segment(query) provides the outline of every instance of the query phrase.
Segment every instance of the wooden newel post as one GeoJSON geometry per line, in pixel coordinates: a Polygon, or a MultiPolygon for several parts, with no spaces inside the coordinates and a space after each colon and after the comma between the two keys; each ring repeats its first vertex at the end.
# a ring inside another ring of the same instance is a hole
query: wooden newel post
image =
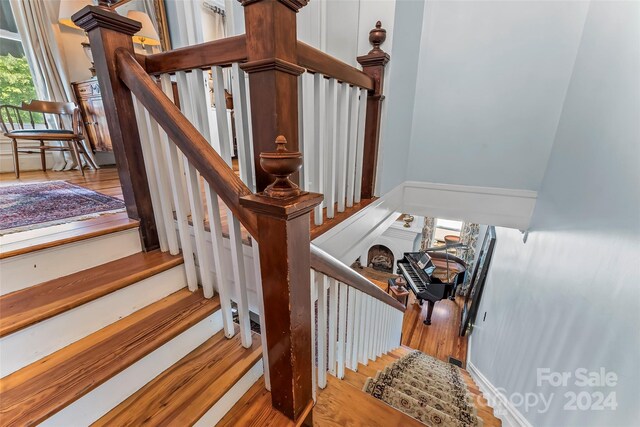
{"type": "Polygon", "coordinates": [[[312,408],[312,375],[310,277],[310,211],[322,201],[323,195],[303,192],[287,178],[299,169],[302,163],[302,153],[285,150],[285,137],[279,136],[276,141],[277,151],[260,154],[260,163],[264,171],[276,177],[276,181],[267,187],[263,193],[247,196],[241,199],[241,205],[258,213],[258,239],[260,243],[260,255],[267,341],[272,400],[273,406],[292,420],[308,419],[312,408]]]}
{"type": "Polygon", "coordinates": [[[140,230],[144,248],[148,251],[159,247],[158,238],[140,140],[131,93],[117,75],[115,52],[119,49],[125,49],[134,52],[132,36],[142,28],[140,23],[117,14],[107,8],[108,2],[100,2],[105,6],[87,6],[72,16],[74,22],[88,33],[97,76],[100,85],[108,125],[124,199],[129,217],[140,221],[140,230]]]}
{"type": "Polygon", "coordinates": [[[381,23],[379,20],[369,34],[369,40],[374,48],[366,55],[360,56],[356,59],[362,67],[364,73],[368,74],[374,81],[374,89],[368,92],[365,127],[363,158],[363,169],[361,193],[363,199],[371,198],[374,194],[376,175],[382,103],[384,96],[382,96],[385,65],[389,62],[390,56],[379,47],[386,40],[386,30],[381,27],[381,23]]]}
{"type": "MultiPolygon", "coordinates": [[[[296,12],[307,4],[307,0],[239,0],[244,7],[246,33],[247,61],[240,66],[248,74],[251,98],[252,128],[257,191],[263,191],[273,178],[259,167],[259,154],[271,150],[274,139],[280,134],[287,135],[289,148],[294,151],[299,150],[298,135],[298,76],[306,70],[297,65],[296,12]]],[[[294,182],[298,182],[298,172],[291,177],[294,182]]]]}

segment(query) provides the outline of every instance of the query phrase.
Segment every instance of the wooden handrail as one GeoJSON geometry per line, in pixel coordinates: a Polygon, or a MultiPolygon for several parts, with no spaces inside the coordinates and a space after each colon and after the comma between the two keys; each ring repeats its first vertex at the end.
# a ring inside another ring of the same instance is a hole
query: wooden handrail
{"type": "Polygon", "coordinates": [[[140,65],[129,51],[121,49],[116,52],[116,57],[118,76],[135,96],[146,108],[171,139],[232,211],[252,236],[257,237],[258,233],[257,219],[256,214],[240,205],[240,198],[252,194],[251,190],[247,187],[206,140],[164,93],[140,65]]]}
{"type": "Polygon", "coordinates": [[[313,244],[310,247],[311,268],[358,290],[374,298],[403,312],[407,309],[404,305],[367,279],[348,266],[313,244]]]}
{"type": "Polygon", "coordinates": [[[298,65],[307,69],[310,71],[320,73],[352,85],[358,86],[365,89],[370,90],[374,90],[374,82],[372,78],[363,72],[317,49],[298,40],[297,45],[298,65]]]}
{"type": "Polygon", "coordinates": [[[155,75],[165,73],[173,73],[177,71],[183,71],[200,68],[205,68],[213,66],[227,66],[233,63],[246,61],[247,57],[246,37],[243,33],[242,35],[234,36],[176,49],[170,51],[155,54],[147,55],[145,59],[145,67],[148,74],[155,75]]]}

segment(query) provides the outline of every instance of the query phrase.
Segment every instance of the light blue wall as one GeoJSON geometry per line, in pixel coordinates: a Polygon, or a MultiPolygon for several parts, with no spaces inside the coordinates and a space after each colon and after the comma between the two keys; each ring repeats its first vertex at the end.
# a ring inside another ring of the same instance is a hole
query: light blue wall
{"type": "Polygon", "coordinates": [[[392,57],[385,71],[385,79],[387,83],[384,90],[386,98],[383,104],[383,119],[381,133],[377,187],[378,194],[384,194],[406,180],[406,172],[407,156],[410,150],[412,124],[420,44],[420,34],[422,30],[422,18],[424,10],[424,3],[420,1],[404,0],[396,0],[393,46],[383,46],[388,51],[392,51],[392,57]]]}
{"type": "Polygon", "coordinates": [[[407,166],[409,180],[532,190],[538,190],[551,148],[576,51],[583,22],[585,6],[583,2],[536,2],[456,1],[452,2],[430,1],[425,6],[410,150],[407,166]]]}
{"type": "Polygon", "coordinates": [[[638,284],[640,269],[640,2],[591,2],[547,170],[542,183],[530,233],[525,244],[519,231],[498,228],[496,250],[479,312],[478,321],[470,338],[470,360],[494,386],[504,388],[507,396],[517,393],[543,393],[548,398],[553,394],[552,405],[547,413],[518,408],[533,426],[636,426],[639,418],[640,350],[640,288],[638,284]],[[563,411],[567,391],[616,393],[618,406],[615,411],[563,411]],[[602,367],[618,375],[617,387],[575,387],[575,370],[582,367],[595,372],[602,367]],[[567,387],[536,386],[537,368],[573,373],[567,387]]]}

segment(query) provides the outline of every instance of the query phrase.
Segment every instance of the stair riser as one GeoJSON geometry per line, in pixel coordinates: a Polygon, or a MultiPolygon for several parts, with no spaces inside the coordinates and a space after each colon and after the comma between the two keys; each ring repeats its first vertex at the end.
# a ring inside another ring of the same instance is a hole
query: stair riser
{"type": "Polygon", "coordinates": [[[209,411],[204,414],[202,418],[195,423],[193,427],[208,427],[216,425],[227,413],[233,406],[260,378],[264,374],[262,358],[231,388],[209,411]]]}
{"type": "Polygon", "coordinates": [[[141,251],[140,239],[138,229],[134,228],[102,236],[15,256],[0,260],[0,296],[24,288],[106,263],[141,251]]]}
{"type": "Polygon", "coordinates": [[[3,377],[92,333],[116,321],[185,287],[186,281],[183,265],[180,265],[112,293],[4,337],[0,341],[0,376],[3,377]]]}
{"type": "Polygon", "coordinates": [[[94,422],[158,375],[182,358],[223,328],[221,311],[219,310],[157,349],[78,400],[43,422],[41,426],[85,426],[94,422]]]}

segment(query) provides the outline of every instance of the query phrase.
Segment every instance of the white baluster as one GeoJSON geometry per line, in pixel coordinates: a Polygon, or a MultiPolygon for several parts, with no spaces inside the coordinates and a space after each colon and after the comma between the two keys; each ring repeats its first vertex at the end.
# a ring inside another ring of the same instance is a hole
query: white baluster
{"type": "Polygon", "coordinates": [[[354,189],[354,202],[358,204],[361,200],[361,186],[363,170],[363,159],[364,139],[364,135],[366,116],[367,92],[366,89],[361,89],[360,94],[358,114],[358,128],[357,126],[356,155],[355,184],[354,189]]]}
{"type": "Polygon", "coordinates": [[[361,306],[361,310],[359,324],[359,332],[358,355],[358,362],[363,364],[367,364],[367,359],[365,351],[365,347],[368,342],[367,338],[368,318],[368,301],[371,297],[366,294],[361,294],[361,300],[360,304],[361,306]]]}
{"type": "MultiPolygon", "coordinates": [[[[213,283],[210,265],[210,260],[208,256],[206,237],[204,226],[204,209],[201,196],[200,178],[199,174],[193,165],[183,156],[186,174],[188,192],[191,210],[191,215],[195,239],[196,253],[200,275],[200,280],[204,290],[209,295],[213,295],[213,283]]],[[[193,85],[193,77],[188,78],[185,72],[177,72],[176,74],[182,109],[184,115],[197,127],[198,127],[194,92],[199,89],[193,85]]]]}
{"type": "Polygon", "coordinates": [[[247,105],[247,96],[244,73],[239,67],[239,63],[232,63],[232,77],[233,89],[234,113],[236,136],[238,151],[238,159],[240,176],[244,183],[253,191],[254,176],[254,159],[251,157],[250,140],[249,136],[250,132],[247,105]]]}
{"type": "MultiPolygon", "coordinates": [[[[314,190],[318,193],[324,193],[324,149],[323,145],[325,141],[325,136],[326,130],[324,126],[325,111],[325,103],[324,76],[317,72],[314,76],[314,98],[315,102],[314,115],[314,148],[313,159],[315,163],[314,168],[315,174],[313,178],[314,184],[314,190]]],[[[314,221],[317,226],[323,224],[323,211],[324,203],[320,203],[314,210],[314,221]]]]}
{"type": "Polygon", "coordinates": [[[315,102],[314,78],[312,74],[308,73],[303,73],[299,78],[302,88],[302,105],[299,114],[302,119],[302,126],[301,131],[302,135],[300,147],[303,154],[303,161],[301,181],[303,189],[307,191],[312,191],[313,182],[315,174],[315,165],[313,157],[314,149],[314,130],[315,102]]]}
{"type": "Polygon", "coordinates": [[[158,238],[161,251],[165,253],[168,249],[167,235],[163,225],[164,223],[163,212],[160,206],[160,200],[156,167],[153,163],[151,152],[151,142],[149,137],[145,114],[145,107],[134,96],[134,109],[136,117],[136,121],[138,126],[141,145],[146,172],[148,179],[149,191],[152,203],[152,208],[157,230],[158,238]]]}
{"type": "Polygon", "coordinates": [[[332,218],[335,216],[336,170],[336,145],[337,131],[336,127],[337,97],[337,81],[331,77],[327,82],[326,93],[326,137],[323,143],[325,146],[325,189],[324,193],[327,218],[332,218]]]}
{"type": "Polygon", "coordinates": [[[372,306],[373,298],[367,295],[366,302],[366,312],[367,310],[366,318],[365,343],[363,348],[364,352],[364,360],[361,362],[365,365],[367,365],[370,358],[370,348],[372,339],[373,327],[373,310],[372,306]]]}
{"type": "Polygon", "coordinates": [[[357,86],[349,87],[349,119],[348,154],[347,164],[346,185],[346,207],[352,207],[354,203],[354,186],[356,185],[355,178],[356,161],[357,141],[358,109],[359,105],[358,100],[359,94],[359,90],[357,86]]]}
{"type": "Polygon", "coordinates": [[[165,157],[158,125],[145,108],[145,114],[151,145],[150,143],[153,163],[156,168],[156,177],[158,181],[159,187],[160,204],[163,215],[164,224],[163,225],[166,233],[169,250],[172,255],[177,255],[180,251],[177,237],[172,203],[171,186],[167,170],[167,161],[165,157]]]}
{"type": "Polygon", "coordinates": [[[330,286],[329,291],[329,320],[328,324],[329,328],[329,371],[332,375],[336,376],[336,359],[337,353],[336,349],[337,337],[338,301],[338,286],[336,280],[332,278],[329,278],[329,282],[330,286]]]}
{"type": "Polygon", "coordinates": [[[338,97],[337,120],[336,128],[338,129],[339,135],[337,141],[336,163],[337,163],[337,197],[338,212],[342,212],[345,210],[346,198],[346,182],[348,150],[349,143],[348,138],[348,116],[349,112],[348,107],[348,85],[344,83],[340,83],[338,89],[338,97]]]}
{"type": "MultiPolygon", "coordinates": [[[[226,214],[229,227],[229,231],[233,272],[236,291],[236,305],[237,303],[241,339],[242,345],[246,348],[250,347],[252,343],[246,283],[244,258],[241,229],[239,220],[234,216],[231,210],[227,207],[226,214]]],[[[220,155],[231,168],[232,166],[232,154],[230,148],[229,134],[224,87],[224,80],[221,67],[212,67],[213,80],[216,111],[217,127],[220,146],[220,155]]]]}
{"type": "Polygon", "coordinates": [[[353,325],[351,330],[353,337],[353,343],[351,347],[350,368],[357,372],[359,356],[360,330],[360,321],[362,317],[362,298],[363,294],[359,291],[354,289],[354,306],[353,325]]]}
{"type": "Polygon", "coordinates": [[[371,360],[376,360],[377,356],[377,344],[379,336],[380,318],[378,300],[374,299],[372,301],[372,308],[373,308],[372,312],[373,324],[372,333],[373,333],[372,337],[372,341],[370,347],[370,356],[369,356],[371,360]]]}
{"type": "Polygon", "coordinates": [[[328,277],[320,273],[316,273],[316,278],[318,293],[318,314],[317,318],[318,326],[318,333],[317,337],[318,345],[318,386],[323,389],[326,387],[327,383],[327,322],[327,298],[329,283],[328,277]]]}
{"type": "Polygon", "coordinates": [[[347,286],[339,281],[339,299],[338,330],[337,353],[337,377],[343,380],[345,369],[346,343],[347,309],[348,305],[347,286]]]}
{"type": "MultiPolygon", "coordinates": [[[[188,221],[188,203],[184,196],[184,177],[180,169],[181,157],[175,144],[169,140],[165,131],[160,128],[160,140],[166,155],[168,166],[167,168],[171,184],[173,200],[173,204],[176,210],[177,223],[181,247],[185,266],[188,288],[192,291],[197,290],[197,275],[188,221]]],[[[162,89],[166,96],[173,101],[173,90],[169,74],[163,74],[161,77],[161,83],[162,89]]]]}
{"type": "Polygon", "coordinates": [[[354,333],[356,320],[355,313],[355,306],[356,298],[355,294],[356,290],[352,286],[347,286],[347,310],[345,352],[345,362],[347,367],[353,368],[352,360],[352,356],[354,344],[354,333]]]}
{"type": "Polygon", "coordinates": [[[258,242],[254,239],[252,239],[252,251],[255,279],[256,277],[256,289],[260,321],[260,333],[263,356],[264,378],[265,388],[270,391],[270,377],[269,366],[268,349],[266,337],[266,329],[265,314],[262,283],[261,276],[260,255],[258,242]]]}
{"type": "Polygon", "coordinates": [[[316,364],[316,348],[317,344],[316,331],[316,313],[317,285],[315,275],[321,273],[317,273],[313,270],[310,270],[310,296],[311,308],[310,312],[311,320],[311,359],[312,397],[315,403],[317,399],[317,388],[318,380],[317,382],[318,370],[316,364]]]}

